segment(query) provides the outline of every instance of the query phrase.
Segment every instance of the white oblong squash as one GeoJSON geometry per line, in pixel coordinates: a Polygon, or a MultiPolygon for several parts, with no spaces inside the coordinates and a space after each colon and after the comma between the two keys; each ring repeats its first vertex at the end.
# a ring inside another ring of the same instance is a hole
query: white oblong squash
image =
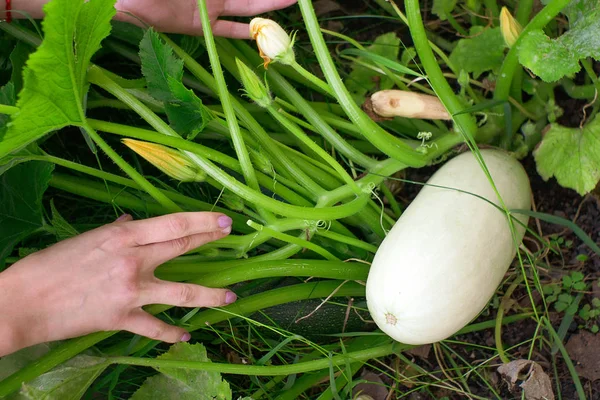
{"type": "MultiPolygon", "coordinates": [[[[377,251],[368,276],[366,291],[368,310],[379,328],[397,341],[416,345],[436,342],[447,338],[457,332],[478,315],[494,294],[516,254],[516,250],[506,214],[479,196],[496,204],[500,204],[493,188],[474,155],[468,151],[449,161],[434,174],[395,224],[377,251]]],[[[505,204],[510,209],[530,209],[531,190],[528,176],[520,163],[502,150],[481,150],[484,161],[505,204]]],[[[515,220],[516,238],[520,244],[526,229],[515,220]]],[[[522,215],[514,216],[526,226],[528,218],[522,215]]]]}

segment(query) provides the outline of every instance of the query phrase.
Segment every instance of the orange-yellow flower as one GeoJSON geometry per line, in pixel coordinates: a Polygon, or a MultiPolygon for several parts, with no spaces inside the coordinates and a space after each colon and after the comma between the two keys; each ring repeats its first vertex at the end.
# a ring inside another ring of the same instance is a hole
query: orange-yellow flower
{"type": "Polygon", "coordinates": [[[504,38],[505,42],[509,48],[512,47],[517,40],[523,30],[521,26],[508,10],[506,7],[503,7],[501,11],[500,18],[500,25],[502,34],[504,38]]]}
{"type": "Polygon", "coordinates": [[[201,170],[181,151],[177,150],[158,144],[130,139],[123,139],[122,142],[128,147],[170,177],[182,182],[200,182],[205,180],[206,176],[205,172],[201,170]]]}

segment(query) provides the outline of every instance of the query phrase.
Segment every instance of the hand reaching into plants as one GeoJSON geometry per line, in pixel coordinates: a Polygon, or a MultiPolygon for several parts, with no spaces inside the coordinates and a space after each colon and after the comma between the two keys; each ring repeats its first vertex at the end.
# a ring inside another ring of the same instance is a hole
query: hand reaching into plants
{"type": "Polygon", "coordinates": [[[211,289],[196,285],[163,281],[156,278],[152,272],[157,266],[204,244],[227,236],[231,231],[231,218],[219,213],[193,212],[175,214],[137,221],[126,215],[112,223],[69,239],[22,259],[0,274],[0,344],[0,356],[39,343],[70,338],[98,331],[123,330],[171,343],[188,340],[191,336],[183,329],[163,322],[142,310],[142,306],[149,304],[164,304],[186,307],[222,306],[236,301],[235,293],[224,289],[211,289]]]}
{"type": "MultiPolygon", "coordinates": [[[[202,34],[202,29],[196,0],[117,0],[116,7],[118,11],[116,19],[140,25],[146,23],[163,32],[196,35],[202,34]]],[[[252,16],[274,10],[281,9],[294,4],[297,0],[208,0],[207,5],[210,15],[213,32],[216,36],[220,36],[245,39],[249,38],[249,28],[248,24],[224,20],[219,20],[219,17],[237,16],[241,17],[252,16]]],[[[42,7],[49,0],[12,0],[13,18],[19,18],[24,16],[15,11],[24,11],[35,18],[43,17],[42,7]]]]}

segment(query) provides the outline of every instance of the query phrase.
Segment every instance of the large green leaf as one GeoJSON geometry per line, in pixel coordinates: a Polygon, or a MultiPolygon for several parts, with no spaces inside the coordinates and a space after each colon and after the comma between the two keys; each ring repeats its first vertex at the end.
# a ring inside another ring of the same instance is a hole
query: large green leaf
{"type": "MultiPolygon", "coordinates": [[[[218,372],[211,372],[195,370],[189,370],[178,368],[160,368],[161,374],[150,377],[144,383],[134,394],[131,399],[138,400],[232,400],[232,394],[229,385],[218,372]]],[[[165,360],[179,360],[205,362],[210,362],[203,344],[190,344],[182,342],[172,346],[168,352],[157,358],[165,360]]]]}
{"type": "Polygon", "coordinates": [[[568,15],[570,23],[570,28],[566,33],[555,39],[548,38],[542,30],[533,30],[522,39],[518,49],[519,62],[546,82],[554,82],[565,76],[578,72],[581,68],[578,60],[589,57],[600,60],[600,13],[597,0],[593,9],[585,0],[572,4],[568,10],[568,15]]]}
{"type": "Polygon", "coordinates": [[[94,380],[111,364],[104,358],[96,357],[81,354],[59,366],[52,370],[23,385],[20,393],[11,397],[9,400],[80,400],[94,380]]]}
{"type": "Polygon", "coordinates": [[[100,43],[110,32],[110,22],[115,14],[115,0],[53,0],[44,7],[46,16],[43,22],[45,38],[35,53],[30,56],[23,74],[23,88],[19,95],[17,106],[21,109],[19,113],[15,114],[7,132],[0,140],[0,158],[31,143],[49,132],[59,129],[68,125],[80,125],[84,122],[83,97],[87,91],[86,74],[92,56],[100,47],[100,43]]]}
{"type": "MultiPolygon", "coordinates": [[[[362,104],[367,93],[375,89],[383,90],[392,88],[394,83],[390,78],[381,75],[371,69],[355,62],[352,65],[352,70],[349,76],[345,83],[348,89],[357,103],[362,104]]],[[[398,60],[400,45],[400,40],[393,31],[379,36],[375,39],[372,45],[366,49],[372,53],[394,61],[398,60]]],[[[360,56],[358,60],[364,61],[360,56]]]]}
{"type": "Polygon", "coordinates": [[[596,118],[582,129],[576,128],[568,128],[554,123],[544,136],[543,140],[534,152],[538,172],[546,180],[554,176],[561,186],[576,190],[579,194],[583,195],[594,189],[600,179],[600,118],[596,118]]]}
{"type": "Polygon", "coordinates": [[[4,267],[6,258],[11,252],[15,245],[24,238],[44,225],[42,209],[42,197],[48,186],[54,166],[53,164],[36,161],[16,165],[0,176],[0,272],[4,267]]]}
{"type": "Polygon", "coordinates": [[[450,60],[458,70],[464,70],[473,74],[474,78],[479,77],[483,72],[496,69],[501,66],[504,58],[504,50],[506,46],[499,28],[485,28],[478,26],[474,26],[470,31],[471,37],[459,40],[457,45],[450,55],[450,60]]]}
{"type": "Polygon", "coordinates": [[[175,56],[171,47],[163,41],[153,29],[148,29],[140,43],[140,50],[139,54],[142,62],[142,71],[148,83],[148,88],[152,96],[164,103],[166,112],[173,130],[192,139],[207,126],[205,125],[214,117],[192,90],[187,89],[182,83],[183,71],[183,61],[175,56]]]}
{"type": "Polygon", "coordinates": [[[443,21],[447,19],[449,14],[453,11],[457,3],[457,0],[434,0],[433,2],[432,13],[438,16],[443,21]]]}

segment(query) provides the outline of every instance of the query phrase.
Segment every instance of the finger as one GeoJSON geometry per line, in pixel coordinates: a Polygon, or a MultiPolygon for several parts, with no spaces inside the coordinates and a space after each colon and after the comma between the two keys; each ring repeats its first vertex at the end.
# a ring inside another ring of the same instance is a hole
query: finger
{"type": "Polygon", "coordinates": [[[114,221],[115,223],[124,222],[132,221],[133,219],[133,217],[129,214],[124,214],[120,216],[114,221]]]}
{"type": "Polygon", "coordinates": [[[260,1],[252,0],[247,0],[243,1],[237,0],[224,0],[222,16],[253,16],[267,12],[284,8],[296,3],[296,0],[264,0],[260,1]]]}
{"type": "Polygon", "coordinates": [[[214,35],[224,37],[238,39],[249,39],[250,37],[249,24],[240,23],[231,21],[221,20],[217,20],[213,25],[213,30],[214,35]]]}
{"type": "Polygon", "coordinates": [[[187,236],[164,242],[151,244],[144,246],[138,248],[146,261],[147,264],[154,268],[163,263],[197,248],[205,244],[222,238],[228,235],[231,231],[231,227],[222,229],[213,232],[203,233],[187,236]]]}
{"type": "Polygon", "coordinates": [[[183,307],[216,307],[228,305],[236,301],[237,297],[232,291],[225,289],[215,289],[193,284],[162,281],[157,281],[157,283],[149,286],[147,290],[142,293],[141,298],[143,304],[160,304],[183,307]]]}
{"type": "Polygon", "coordinates": [[[201,233],[220,231],[230,229],[232,222],[231,218],[221,213],[207,212],[185,212],[171,214],[143,220],[128,222],[127,227],[128,233],[132,240],[136,244],[140,246],[155,243],[165,242],[201,233]]]}
{"type": "Polygon", "coordinates": [[[185,329],[168,324],[149,314],[141,310],[135,311],[125,321],[121,329],[152,339],[170,343],[176,343],[182,341],[187,341],[190,339],[190,335],[185,329]]]}

